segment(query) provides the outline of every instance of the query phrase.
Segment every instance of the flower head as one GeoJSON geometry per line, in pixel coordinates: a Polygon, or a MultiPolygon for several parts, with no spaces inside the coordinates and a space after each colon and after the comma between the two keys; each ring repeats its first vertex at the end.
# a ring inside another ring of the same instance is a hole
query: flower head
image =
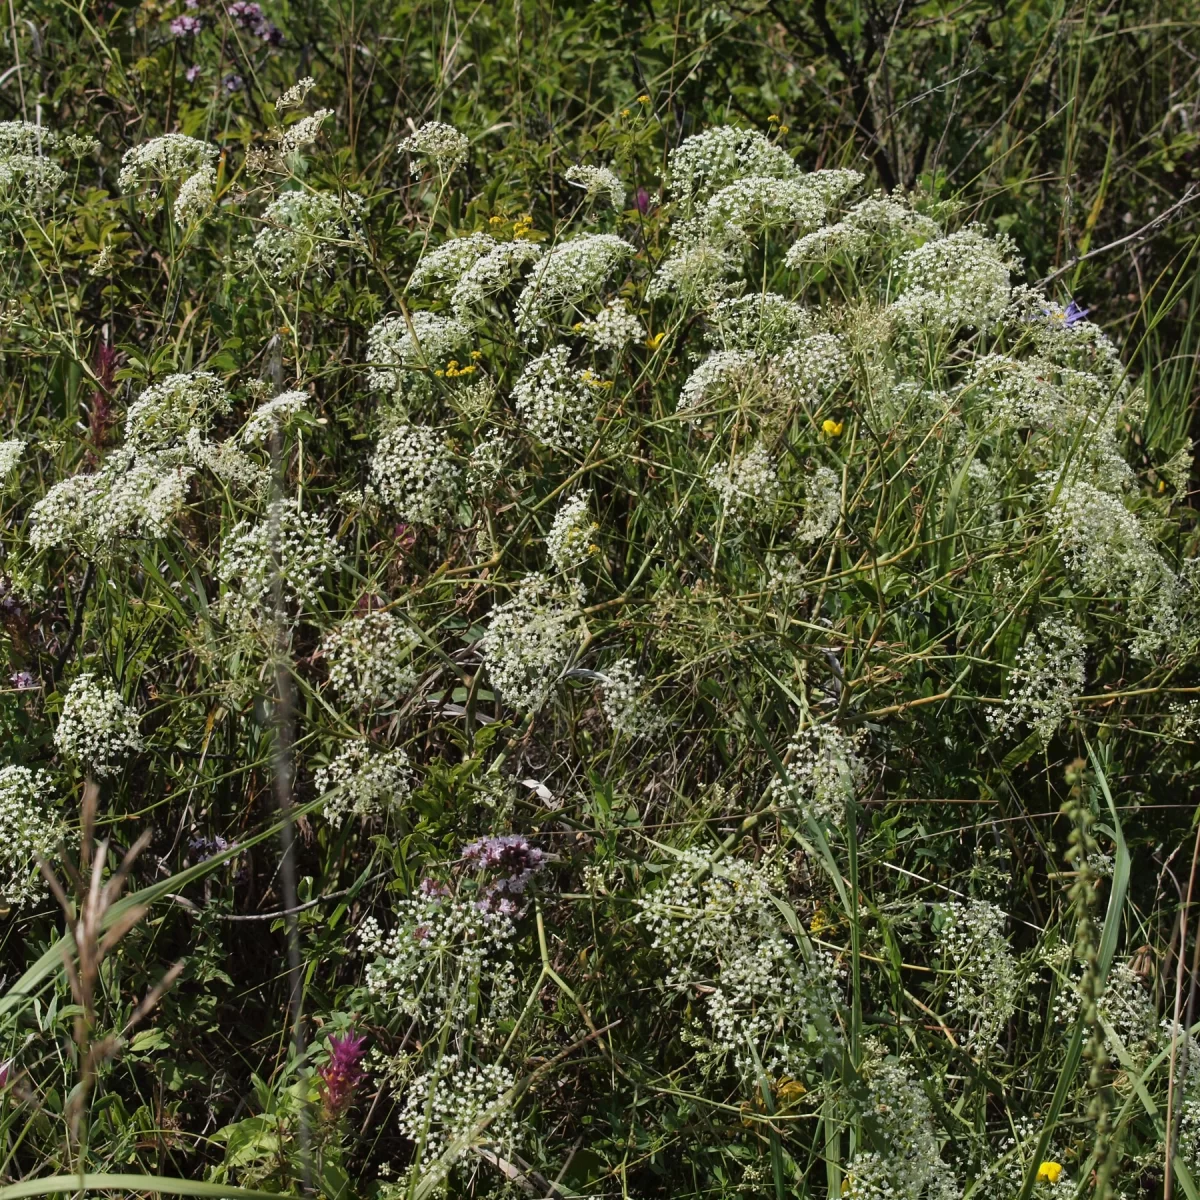
{"type": "Polygon", "coordinates": [[[1040,1164],[1037,1174],[1037,1180],[1047,1182],[1053,1185],[1057,1183],[1063,1171],[1063,1165],[1055,1161],[1045,1161],[1040,1164]]]}
{"type": "Polygon", "coordinates": [[[329,1062],[318,1070],[322,1083],[323,1097],[327,1111],[332,1115],[337,1115],[349,1106],[355,1089],[367,1076],[359,1065],[365,1053],[366,1035],[357,1035],[352,1027],[344,1036],[332,1035],[329,1040],[329,1062]]]}

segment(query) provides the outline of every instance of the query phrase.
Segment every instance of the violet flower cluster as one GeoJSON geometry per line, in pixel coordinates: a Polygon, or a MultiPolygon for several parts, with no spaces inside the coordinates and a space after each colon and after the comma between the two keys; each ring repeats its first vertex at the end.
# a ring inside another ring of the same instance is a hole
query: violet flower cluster
{"type": "Polygon", "coordinates": [[[481,910],[509,916],[515,915],[519,907],[518,898],[523,896],[530,882],[544,867],[548,859],[546,852],[533,845],[523,835],[512,834],[480,838],[464,847],[461,855],[462,861],[482,871],[503,872],[502,877],[492,881],[482,889],[478,903],[481,910]]]}

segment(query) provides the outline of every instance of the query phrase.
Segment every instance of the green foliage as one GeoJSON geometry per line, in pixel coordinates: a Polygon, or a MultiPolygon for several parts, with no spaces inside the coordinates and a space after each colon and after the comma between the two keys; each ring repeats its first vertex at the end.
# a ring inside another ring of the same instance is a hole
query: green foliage
{"type": "MultiPolygon", "coordinates": [[[[1196,17],[1185,4],[868,5],[450,5],[34,3],[5,32],[3,167],[0,348],[4,474],[1,765],[49,770],[45,827],[69,832],[50,865],[65,886],[86,825],[85,779],[99,776],[106,879],[144,828],[128,897],[104,907],[93,938],[33,886],[4,918],[2,1199],[77,1188],[222,1196],[580,1195],[1047,1196],[1156,1193],[1170,1155],[1175,1189],[1194,1195],[1200,1150],[1200,1043],[1171,1031],[1195,1023],[1191,858],[1200,625],[1191,433],[1195,391],[1196,17]],[[724,124],[750,131],[720,180],[702,155],[693,195],[671,188],[672,152],[724,124]],[[472,291],[429,269],[447,241],[490,237],[496,271],[472,291]],[[618,208],[569,171],[610,166],[626,193],[618,208]],[[110,697],[72,716],[71,687],[87,673],[110,697]],[[874,222],[850,228],[875,187],[898,191],[874,222]],[[450,133],[400,146],[436,120],[468,135],[464,161],[450,133]]],[[[36,885],[28,818],[5,803],[8,858],[36,885]]]]}

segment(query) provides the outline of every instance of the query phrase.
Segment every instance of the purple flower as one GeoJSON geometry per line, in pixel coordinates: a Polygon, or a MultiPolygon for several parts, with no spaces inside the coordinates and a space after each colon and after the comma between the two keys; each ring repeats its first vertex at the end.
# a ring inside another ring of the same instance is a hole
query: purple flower
{"type": "Polygon", "coordinates": [[[649,210],[650,204],[650,193],[643,187],[639,187],[635,194],[635,203],[639,212],[644,214],[649,210]]]}
{"type": "Polygon", "coordinates": [[[240,75],[234,73],[225,77],[223,84],[226,91],[232,94],[242,90],[244,83],[243,79],[240,75]]]}
{"type": "Polygon", "coordinates": [[[202,30],[202,20],[197,17],[183,15],[172,20],[169,27],[172,35],[178,38],[195,36],[202,30]]]}
{"type": "Polygon", "coordinates": [[[356,1034],[352,1028],[345,1036],[330,1036],[330,1061],[318,1071],[323,1084],[325,1105],[330,1115],[336,1116],[348,1107],[356,1087],[367,1077],[359,1065],[365,1053],[366,1036],[356,1034]]]}
{"type": "Polygon", "coordinates": [[[517,912],[517,906],[513,899],[522,895],[535,875],[542,870],[547,860],[546,852],[533,845],[522,835],[514,834],[481,838],[463,848],[461,859],[481,870],[507,872],[504,876],[487,885],[482,891],[478,906],[484,911],[512,915],[517,912]]]}
{"type": "Polygon", "coordinates": [[[227,13],[237,26],[244,28],[251,28],[263,21],[263,13],[260,5],[249,0],[235,0],[228,6],[227,13]]]}
{"type": "Polygon", "coordinates": [[[198,64],[188,67],[185,73],[186,80],[190,83],[195,81],[199,76],[201,72],[201,68],[198,64]]]}
{"type": "Polygon", "coordinates": [[[1082,307],[1072,298],[1069,303],[1065,312],[1064,323],[1065,327],[1070,327],[1086,318],[1090,310],[1082,307]]]}
{"type": "Polygon", "coordinates": [[[37,687],[36,681],[30,672],[24,670],[20,670],[10,675],[10,682],[13,687],[18,690],[29,690],[37,687]]]}
{"type": "Polygon", "coordinates": [[[253,31],[256,36],[270,46],[277,47],[283,44],[284,38],[281,30],[268,20],[264,20],[256,25],[253,31]]]}
{"type": "Polygon", "coordinates": [[[230,843],[219,835],[210,839],[203,836],[197,836],[190,839],[188,845],[192,853],[209,857],[230,849],[230,843]]]}
{"type": "Polygon", "coordinates": [[[186,8],[191,9],[195,9],[199,7],[199,0],[184,0],[186,8]]]}
{"type": "Polygon", "coordinates": [[[429,898],[443,898],[450,895],[450,890],[447,885],[430,877],[425,877],[420,881],[419,890],[422,896],[429,898]]]}

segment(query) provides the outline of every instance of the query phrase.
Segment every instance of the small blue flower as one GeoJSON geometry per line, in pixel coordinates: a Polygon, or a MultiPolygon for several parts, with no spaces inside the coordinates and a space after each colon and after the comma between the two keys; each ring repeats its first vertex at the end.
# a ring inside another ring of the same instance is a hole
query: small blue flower
{"type": "Polygon", "coordinates": [[[1078,322],[1084,320],[1087,316],[1090,310],[1082,307],[1073,299],[1069,303],[1064,315],[1064,325],[1069,328],[1078,322]]]}

